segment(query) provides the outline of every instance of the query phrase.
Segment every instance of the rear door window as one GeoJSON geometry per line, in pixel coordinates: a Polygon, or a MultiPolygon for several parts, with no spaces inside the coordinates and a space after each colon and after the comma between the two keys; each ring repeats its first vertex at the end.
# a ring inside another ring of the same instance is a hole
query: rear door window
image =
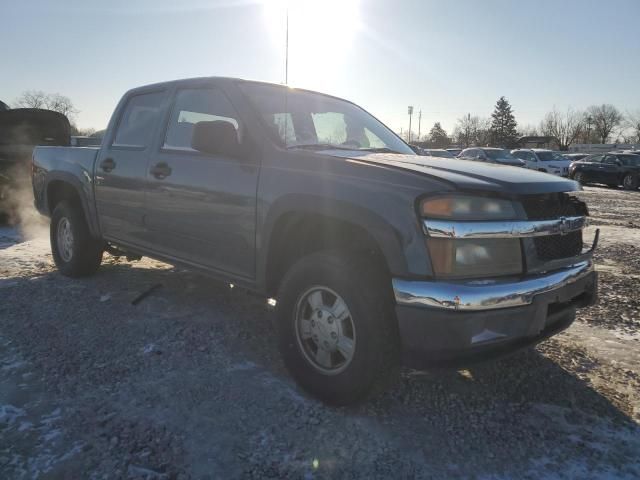
{"type": "Polygon", "coordinates": [[[230,123],[238,134],[239,126],[238,115],[228,99],[219,89],[203,88],[199,89],[185,89],[178,91],[164,141],[163,148],[191,151],[197,151],[191,147],[192,138],[195,125],[200,122],[221,121],[230,123]]]}
{"type": "Polygon", "coordinates": [[[150,143],[153,133],[158,123],[160,111],[165,94],[163,91],[136,95],[129,99],[124,109],[118,125],[112,145],[118,147],[146,148],[150,143]]]}

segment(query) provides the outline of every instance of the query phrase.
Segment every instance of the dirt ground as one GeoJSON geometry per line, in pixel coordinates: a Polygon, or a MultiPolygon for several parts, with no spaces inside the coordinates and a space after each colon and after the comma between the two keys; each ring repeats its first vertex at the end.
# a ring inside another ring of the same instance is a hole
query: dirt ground
{"type": "Polygon", "coordinates": [[[128,262],[107,256],[97,276],[74,281],[58,274],[53,266],[46,230],[31,227],[26,234],[8,227],[0,228],[0,479],[58,478],[73,479],[132,478],[165,479],[209,478],[475,478],[488,480],[514,478],[640,478],[640,254],[640,193],[603,188],[588,188],[581,194],[589,203],[594,227],[601,228],[601,242],[596,258],[600,275],[600,304],[581,311],[572,328],[532,350],[467,370],[404,371],[397,387],[365,404],[349,408],[330,408],[303,394],[284,371],[265,301],[182,269],[151,260],[128,262]],[[157,283],[163,285],[135,306],[131,300],[157,283]]]}

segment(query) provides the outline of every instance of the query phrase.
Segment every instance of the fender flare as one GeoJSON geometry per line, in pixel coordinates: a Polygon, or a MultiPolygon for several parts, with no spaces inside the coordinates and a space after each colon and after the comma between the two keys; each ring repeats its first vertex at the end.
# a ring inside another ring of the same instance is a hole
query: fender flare
{"type": "Polygon", "coordinates": [[[402,274],[407,271],[407,263],[400,231],[384,218],[371,210],[359,205],[340,200],[313,195],[303,194],[289,194],[279,199],[271,205],[262,225],[258,239],[257,246],[256,278],[259,289],[264,290],[267,286],[267,279],[268,257],[272,247],[276,225],[286,215],[316,215],[348,223],[361,228],[371,235],[384,257],[390,272],[394,274],[402,274]]]}
{"type": "Polygon", "coordinates": [[[79,198],[91,235],[97,238],[101,238],[101,233],[98,222],[94,204],[90,202],[88,197],[92,192],[92,185],[88,183],[84,184],[73,174],[61,171],[47,173],[45,180],[44,195],[43,201],[44,209],[50,216],[53,212],[49,203],[49,190],[51,183],[58,181],[70,185],[75,191],[79,198]]]}

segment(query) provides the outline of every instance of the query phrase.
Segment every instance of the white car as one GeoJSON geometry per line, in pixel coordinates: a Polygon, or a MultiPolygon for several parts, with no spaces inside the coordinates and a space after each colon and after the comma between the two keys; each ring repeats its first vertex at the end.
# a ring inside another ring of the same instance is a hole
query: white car
{"type": "Polygon", "coordinates": [[[526,168],[537,170],[565,177],[568,176],[569,167],[572,162],[561,154],[547,149],[517,149],[511,151],[512,155],[522,160],[526,163],[526,168]]]}

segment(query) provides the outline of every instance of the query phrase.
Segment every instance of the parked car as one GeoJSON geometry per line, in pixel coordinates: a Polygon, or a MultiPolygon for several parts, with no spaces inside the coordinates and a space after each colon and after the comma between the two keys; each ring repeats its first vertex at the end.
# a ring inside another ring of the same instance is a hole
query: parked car
{"type": "Polygon", "coordinates": [[[315,92],[229,78],[202,78],[155,84],[128,91],[117,106],[100,147],[37,147],[33,159],[33,187],[38,211],[51,217],[50,234],[53,260],[62,274],[73,278],[92,274],[99,268],[105,248],[115,255],[145,255],[194,269],[275,300],[275,328],[285,365],[302,388],[330,403],[347,404],[361,399],[378,383],[393,376],[400,361],[419,369],[435,363],[466,364],[532,345],[570,326],[577,308],[594,303],[598,283],[591,255],[596,242],[583,246],[583,231],[588,213],[585,203],[569,193],[581,187],[574,181],[523,169],[519,171],[473,162],[448,161],[416,155],[396,134],[354,103],[315,92]]]}
{"type": "Polygon", "coordinates": [[[635,154],[611,152],[612,153],[590,155],[578,161],[572,163],[569,172],[569,176],[582,184],[591,183],[602,183],[611,186],[617,186],[621,185],[627,190],[637,190],[640,183],[640,155],[635,154]]]}
{"type": "Polygon", "coordinates": [[[565,153],[564,156],[572,162],[576,161],[581,160],[589,155],[588,153],[565,153]]]}
{"type": "Polygon", "coordinates": [[[524,161],[527,168],[566,177],[568,175],[568,171],[571,161],[563,156],[551,150],[545,149],[517,149],[510,151],[514,156],[524,161]]]}
{"type": "Polygon", "coordinates": [[[435,157],[450,158],[455,158],[454,154],[446,150],[442,149],[422,149],[422,155],[435,157]]]}
{"type": "Polygon", "coordinates": [[[458,156],[458,158],[488,163],[492,163],[511,166],[524,167],[526,163],[514,157],[513,157],[509,151],[501,148],[477,147],[464,149],[458,156]]]}

